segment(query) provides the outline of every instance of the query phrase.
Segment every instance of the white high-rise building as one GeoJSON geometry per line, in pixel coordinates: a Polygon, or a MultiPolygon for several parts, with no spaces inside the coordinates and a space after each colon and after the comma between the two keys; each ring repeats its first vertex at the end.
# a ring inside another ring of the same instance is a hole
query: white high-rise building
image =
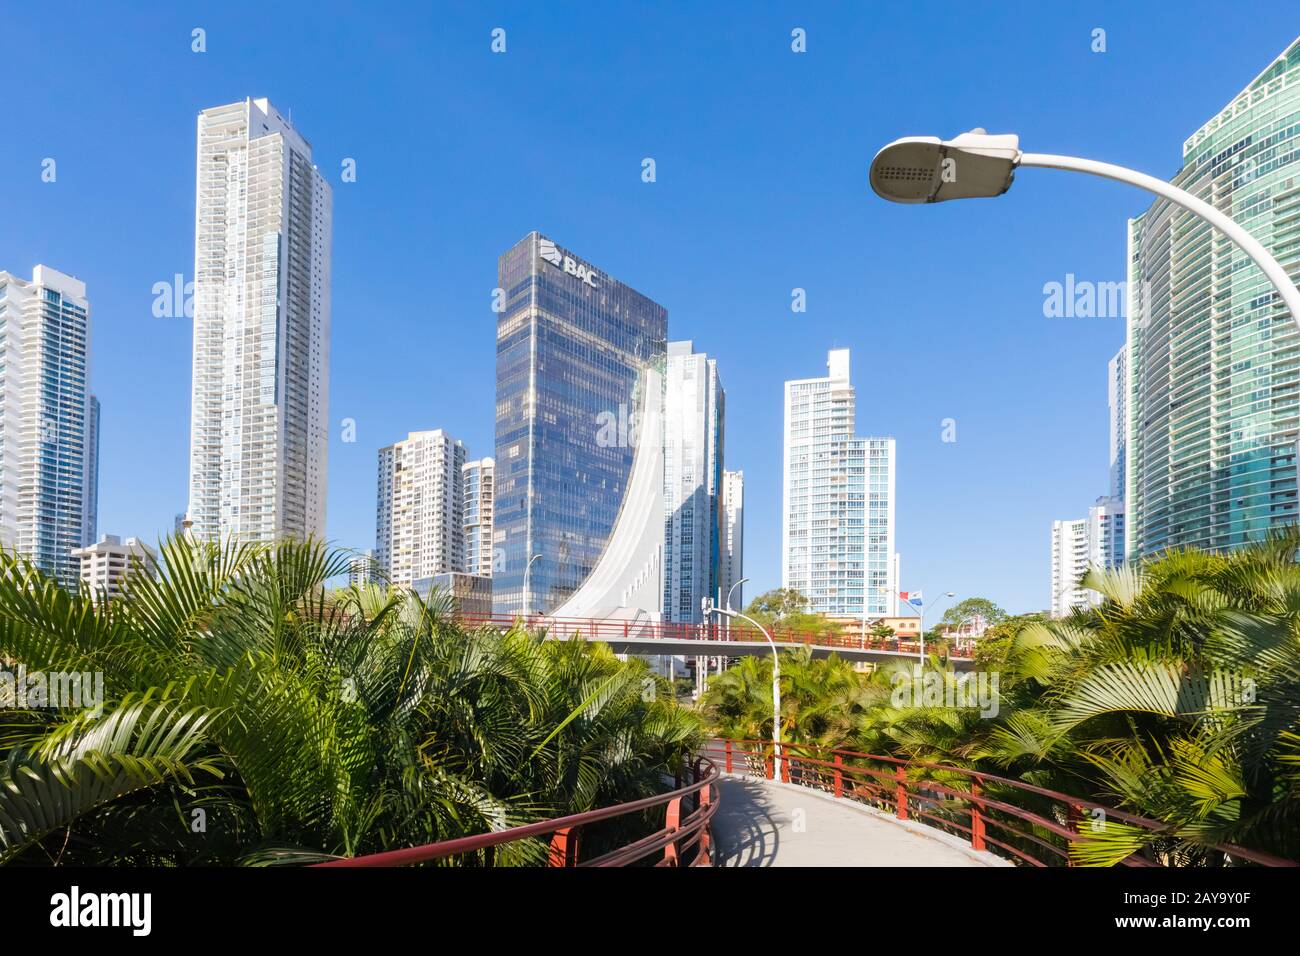
{"type": "Polygon", "coordinates": [[[744,471],[724,471],[722,498],[721,558],[722,568],[720,590],[721,602],[725,605],[731,595],[731,607],[739,610],[744,608],[744,585],[736,587],[733,596],[731,588],[744,578],[743,544],[744,532],[744,471]]]}
{"type": "Polygon", "coordinates": [[[462,516],[464,536],[464,566],[460,569],[471,575],[492,577],[494,558],[493,533],[495,460],[489,457],[467,462],[462,469],[462,516]]]}
{"type": "Polygon", "coordinates": [[[1087,519],[1053,521],[1051,535],[1051,617],[1056,618],[1065,617],[1072,609],[1092,606],[1094,592],[1082,588],[1079,583],[1089,565],[1089,539],[1087,519]]]}
{"type": "MultiPolygon", "coordinates": [[[[1089,510],[1087,522],[1088,554],[1088,564],[1099,569],[1113,569],[1123,564],[1125,559],[1125,509],[1123,499],[1111,496],[1101,496],[1089,510]]],[[[1100,593],[1089,591],[1095,603],[1100,603],[1100,593]]]]}
{"type": "Polygon", "coordinates": [[[360,554],[354,555],[349,562],[348,580],[349,586],[362,587],[378,582],[381,578],[378,572],[379,566],[373,550],[368,550],[360,554]]]}
{"type": "Polygon", "coordinates": [[[14,549],[67,588],[77,588],[79,564],[72,553],[94,535],[97,492],[98,403],[89,391],[90,311],[84,283],[47,266],[37,264],[30,281],[0,270],[0,546],[14,549]]]}
{"type": "Polygon", "coordinates": [[[250,99],[199,113],[189,517],[195,537],[268,541],[284,537],[325,536],[331,299],[332,188],[312,163],[310,143],[265,99],[250,99]]]}
{"type": "Polygon", "coordinates": [[[849,380],[850,350],[829,351],[827,377],[785,382],[782,532],[782,587],[797,589],[809,599],[811,611],[839,617],[874,618],[897,615],[897,585],[894,555],[895,440],[891,438],[856,438],[855,391],[849,380]]]}
{"type": "Polygon", "coordinates": [[[464,565],[464,534],[462,510],[462,473],[466,460],[465,446],[458,440],[439,429],[410,433],[408,437],[378,451],[377,535],[375,559],[394,585],[409,587],[417,580],[461,569],[464,565]]]}
{"type": "Polygon", "coordinates": [[[720,383],[716,361],[695,350],[691,341],[668,342],[664,394],[664,498],[665,510],[663,614],[666,621],[682,623],[702,623],[704,600],[719,602],[721,551],[721,490],[723,474],[725,395],[720,383]]]}

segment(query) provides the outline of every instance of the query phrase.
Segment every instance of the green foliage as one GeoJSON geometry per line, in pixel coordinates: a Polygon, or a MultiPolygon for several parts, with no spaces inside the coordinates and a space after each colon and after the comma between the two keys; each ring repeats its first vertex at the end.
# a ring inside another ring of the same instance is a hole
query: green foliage
{"type": "Polygon", "coordinates": [[[975,667],[980,670],[1000,670],[1005,663],[1017,636],[1027,625],[1038,623],[1044,623],[1049,619],[1037,613],[1010,617],[990,627],[975,643],[974,658],[975,667]]]}
{"type": "MultiPolygon", "coordinates": [[[[433,842],[650,795],[699,743],[699,724],[639,662],[620,662],[604,645],[542,639],[524,631],[465,630],[452,619],[447,598],[372,586],[329,593],[323,584],[347,569],[348,555],[312,542],[218,548],[175,539],[162,545],[155,572],[131,578],[121,599],[95,606],[86,595],[69,594],[14,555],[0,555],[0,661],[42,671],[103,672],[105,706],[91,712],[54,707],[0,710],[0,862],[158,865],[299,863],[433,842]]],[[[489,860],[497,865],[539,862],[546,848],[536,841],[499,848],[489,860]]]]}
{"type": "Polygon", "coordinates": [[[993,626],[1008,620],[1008,615],[1004,610],[989,599],[977,597],[971,597],[961,601],[946,610],[940,622],[941,626],[954,629],[977,617],[982,617],[988,626],[993,626]]]}
{"type": "MultiPolygon", "coordinates": [[[[1179,550],[1139,567],[1088,574],[1083,583],[1103,595],[1103,604],[1054,621],[1032,614],[1000,620],[976,644],[976,669],[999,675],[999,712],[987,719],[974,709],[893,705],[888,667],[864,675],[836,661],[809,661],[783,655],[783,735],[786,740],[955,764],[1011,777],[1163,822],[1162,834],[1109,821],[1083,828],[1071,854],[1078,863],[1110,866],[1137,851],[1164,861],[1195,865],[1223,862],[1214,844],[1229,844],[1300,859],[1300,567],[1296,561],[1300,530],[1226,556],[1179,550]]],[[[770,663],[751,659],[711,680],[703,700],[705,716],[720,733],[765,740],[771,733],[770,663]]]]}
{"type": "Polygon", "coordinates": [[[759,595],[753,598],[746,609],[746,613],[764,622],[778,622],[789,616],[808,614],[809,599],[796,589],[778,588],[759,595]]]}
{"type": "Polygon", "coordinates": [[[786,631],[819,636],[839,636],[843,631],[842,626],[821,614],[808,611],[809,600],[797,589],[779,588],[760,594],[750,602],[745,613],[766,628],[779,628],[786,631]]]}

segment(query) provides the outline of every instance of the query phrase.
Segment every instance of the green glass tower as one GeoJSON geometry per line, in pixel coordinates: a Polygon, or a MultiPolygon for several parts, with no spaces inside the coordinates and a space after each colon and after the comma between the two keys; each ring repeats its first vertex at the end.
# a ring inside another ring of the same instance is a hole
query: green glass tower
{"type": "MultiPolygon", "coordinates": [[[[1271,284],[1239,248],[1200,219],[1160,199],[1129,225],[1128,329],[1127,552],[1130,560],[1186,545],[1223,552],[1263,538],[1272,529],[1297,520],[1297,440],[1300,423],[1300,334],[1271,284]]],[[[1182,166],[1172,182],[1224,211],[1268,247],[1294,280],[1300,273],[1300,38],[1184,144],[1182,166]]]]}

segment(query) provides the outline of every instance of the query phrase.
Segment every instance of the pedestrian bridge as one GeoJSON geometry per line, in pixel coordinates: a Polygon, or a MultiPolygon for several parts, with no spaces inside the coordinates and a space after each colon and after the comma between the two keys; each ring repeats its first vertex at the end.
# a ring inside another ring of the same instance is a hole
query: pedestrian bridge
{"type": "MultiPolygon", "coordinates": [[[[699,625],[602,618],[559,618],[552,616],[462,615],[457,618],[464,626],[503,629],[520,626],[551,639],[596,641],[608,644],[616,653],[652,656],[736,657],[771,653],[772,645],[760,630],[744,622],[699,625]]],[[[877,637],[855,628],[833,626],[815,633],[776,626],[767,632],[776,647],[807,647],[815,659],[835,654],[849,661],[885,662],[900,659],[916,659],[921,649],[917,641],[877,637]]],[[[974,666],[968,651],[956,648],[944,651],[955,670],[966,670],[974,666]]]]}
{"type": "Polygon", "coordinates": [[[901,820],[853,801],[839,800],[813,789],[742,775],[723,775],[718,782],[720,805],[713,822],[714,864],[722,867],[862,866],[984,867],[1013,865],[987,852],[977,852],[945,832],[901,820]]]}
{"type": "MultiPolygon", "coordinates": [[[[474,836],[319,864],[326,867],[399,866],[459,858],[490,865],[494,846],[531,840],[540,861],[556,866],[922,866],[973,867],[1107,865],[1153,868],[1178,862],[1166,824],[1084,799],[972,769],[844,750],[758,741],[711,740],[676,781],[666,781],[663,794],[612,806],[474,836]],[[583,853],[583,829],[625,816],[662,814],[663,827],[623,845],[583,853]],[[1104,831],[1112,821],[1126,834],[1145,834],[1142,846],[1129,850],[1123,841],[1089,842],[1099,820],[1104,831]]],[[[1295,862],[1232,845],[1215,846],[1233,865],[1296,866],[1295,862]]]]}

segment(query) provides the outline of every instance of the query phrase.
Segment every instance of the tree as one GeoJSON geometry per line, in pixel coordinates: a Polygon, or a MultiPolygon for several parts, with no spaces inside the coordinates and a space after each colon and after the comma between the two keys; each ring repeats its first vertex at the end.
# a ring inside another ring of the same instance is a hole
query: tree
{"type": "MultiPolygon", "coordinates": [[[[837,746],[854,737],[860,728],[871,722],[867,716],[872,708],[888,701],[889,687],[872,674],[861,672],[833,653],[824,659],[812,659],[810,649],[801,647],[781,654],[782,741],[837,746]]],[[[707,720],[720,735],[741,740],[770,741],[772,736],[772,656],[746,656],[726,671],[711,678],[700,703],[707,720]]]]}
{"type": "MultiPolygon", "coordinates": [[[[809,611],[809,599],[795,589],[780,588],[761,594],[751,601],[746,613],[764,627],[803,635],[822,636],[837,636],[843,633],[843,626],[820,613],[809,611]]],[[[742,629],[744,622],[738,622],[742,629]]]]}
{"type": "MultiPolygon", "coordinates": [[[[520,628],[467,630],[452,619],[446,596],[373,586],[328,592],[324,582],[348,569],[349,555],[312,541],[221,547],[178,539],[163,543],[152,571],[129,578],[121,599],[98,604],[64,589],[16,555],[0,553],[0,659],[34,671],[102,673],[103,706],[90,710],[58,701],[8,708],[0,746],[0,864],[158,865],[303,863],[434,842],[655,794],[699,744],[699,722],[642,663],[619,661],[607,646],[580,641],[547,641],[520,628]]],[[[546,861],[543,842],[521,841],[461,863],[521,864],[546,861]]],[[[587,845],[614,833],[601,829],[587,845]]]]}
{"type": "Polygon", "coordinates": [[[975,643],[974,662],[977,669],[991,671],[1001,671],[1013,649],[1016,638],[1028,625],[1045,623],[1049,620],[1045,615],[1038,613],[1012,616],[988,628],[979,640],[975,643]]]}
{"type": "MultiPolygon", "coordinates": [[[[1218,844],[1233,844],[1293,859],[1300,858],[1300,587],[1300,530],[1290,529],[1265,542],[1223,555],[1184,549],[1137,566],[1086,574],[1083,584],[1102,595],[1102,603],[1055,621],[1036,614],[1004,619],[991,627],[976,647],[976,671],[997,679],[991,711],[891,696],[891,684],[905,685],[914,661],[888,664],[852,678],[819,671],[816,662],[782,671],[784,739],[976,769],[1084,798],[1167,824],[1162,834],[1107,819],[1083,829],[1068,851],[1075,863],[1112,866],[1135,853],[1182,865],[1226,865],[1218,844]]],[[[745,672],[714,677],[704,698],[705,716],[719,732],[763,739],[771,732],[770,664],[754,661],[745,672]]],[[[932,655],[929,667],[949,685],[959,678],[932,655]]],[[[1059,810],[1046,801],[1038,811],[1047,816],[1059,810]]],[[[996,784],[985,791],[997,799],[996,784]]]]}
{"type": "Polygon", "coordinates": [[[877,621],[871,628],[869,633],[874,637],[886,640],[894,637],[896,633],[894,629],[882,621],[877,621]]]}
{"type": "Polygon", "coordinates": [[[993,626],[1006,620],[1008,616],[1004,610],[988,599],[979,597],[972,597],[963,600],[947,609],[939,624],[947,629],[956,629],[976,618],[983,618],[986,626],[993,626]]]}
{"type": "Polygon", "coordinates": [[[786,588],[777,588],[759,595],[752,599],[747,608],[746,613],[764,622],[780,623],[786,617],[808,614],[809,599],[796,589],[786,588]]]}

